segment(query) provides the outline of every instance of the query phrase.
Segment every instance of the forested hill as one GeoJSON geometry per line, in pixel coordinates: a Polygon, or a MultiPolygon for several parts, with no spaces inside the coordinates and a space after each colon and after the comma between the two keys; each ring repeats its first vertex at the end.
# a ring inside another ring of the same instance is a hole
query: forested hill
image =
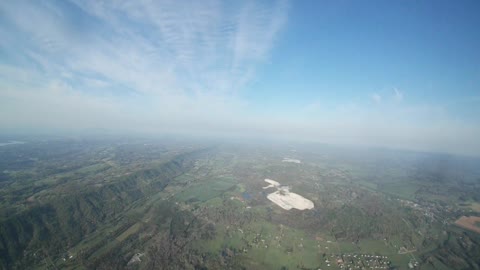
{"type": "MultiPolygon", "coordinates": [[[[124,214],[126,210],[134,207],[136,202],[153,195],[162,190],[176,177],[183,173],[194,165],[195,157],[206,151],[202,149],[176,154],[156,164],[134,168],[130,171],[116,170],[115,165],[104,168],[91,169],[96,171],[101,170],[110,171],[114,174],[121,172],[120,176],[113,178],[107,176],[103,179],[89,172],[80,174],[84,176],[77,180],[58,181],[51,185],[38,184],[43,189],[26,188],[34,193],[28,195],[26,202],[17,203],[17,208],[8,212],[0,222],[0,269],[23,269],[34,264],[37,257],[57,257],[79,242],[85,237],[105,225],[125,218],[124,214]],[[79,180],[84,184],[79,187],[79,180]]],[[[11,183],[12,190],[16,191],[14,187],[31,185],[36,186],[35,182],[22,179],[20,183],[11,183]]],[[[2,190],[6,192],[7,186],[2,190]]],[[[42,161],[48,162],[48,159],[42,161]]]]}

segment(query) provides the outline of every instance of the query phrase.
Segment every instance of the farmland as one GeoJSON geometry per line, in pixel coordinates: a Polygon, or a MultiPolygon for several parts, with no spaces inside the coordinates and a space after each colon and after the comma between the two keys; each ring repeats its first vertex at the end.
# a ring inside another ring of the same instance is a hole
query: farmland
{"type": "Polygon", "coordinates": [[[170,141],[109,139],[35,141],[22,139],[26,143],[5,145],[0,148],[1,181],[0,236],[0,264],[7,269],[228,269],[410,269],[469,269],[479,267],[480,235],[475,227],[478,213],[480,178],[476,160],[470,160],[470,167],[456,161],[456,157],[419,153],[411,160],[392,150],[375,150],[376,159],[358,158],[359,153],[335,151],[328,147],[296,147],[279,145],[275,148],[252,145],[219,144],[170,141]],[[283,185],[313,203],[315,207],[286,210],[268,199],[268,195],[283,185]],[[453,167],[440,175],[433,169],[439,165],[453,167]],[[381,171],[375,165],[381,155],[385,155],[381,171]],[[284,162],[285,155],[302,162],[284,162]],[[390,164],[388,157],[397,157],[390,164]]]}

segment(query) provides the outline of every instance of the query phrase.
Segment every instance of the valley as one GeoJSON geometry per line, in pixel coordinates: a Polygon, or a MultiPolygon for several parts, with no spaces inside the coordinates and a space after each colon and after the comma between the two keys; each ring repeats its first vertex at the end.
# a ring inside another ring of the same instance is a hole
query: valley
{"type": "Polygon", "coordinates": [[[88,140],[61,139],[45,141],[30,140],[23,144],[7,145],[0,148],[1,183],[0,196],[0,265],[6,269],[297,269],[474,269],[480,267],[480,234],[457,221],[480,216],[475,206],[480,200],[480,173],[474,159],[460,163],[452,156],[384,150],[370,150],[364,153],[332,150],[330,146],[308,147],[304,146],[279,145],[274,148],[257,145],[164,141],[142,139],[88,140]],[[276,193],[280,196],[292,195],[307,206],[298,206],[293,202],[285,207],[269,196],[276,193]],[[285,162],[283,157],[288,155],[303,162],[285,162]]]}

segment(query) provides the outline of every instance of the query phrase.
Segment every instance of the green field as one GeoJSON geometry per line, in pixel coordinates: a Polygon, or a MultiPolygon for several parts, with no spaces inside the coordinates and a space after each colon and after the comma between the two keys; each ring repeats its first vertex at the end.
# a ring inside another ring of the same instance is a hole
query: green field
{"type": "Polygon", "coordinates": [[[78,142],[43,144],[39,142],[10,152],[14,145],[0,148],[0,169],[7,175],[0,189],[0,257],[0,268],[5,269],[234,269],[373,269],[408,269],[409,263],[420,269],[466,269],[478,266],[480,235],[452,225],[460,215],[476,215],[479,203],[475,182],[462,182],[464,174],[452,175],[449,182],[438,183],[437,175],[428,173],[431,169],[409,162],[407,157],[388,163],[388,156],[383,159],[381,168],[375,165],[379,160],[313,152],[309,149],[295,152],[296,157],[303,155],[301,164],[280,162],[289,150],[253,147],[224,146],[220,147],[161,145],[150,143],[121,143],[108,146],[78,142]],[[285,210],[266,198],[273,189],[265,190],[265,178],[276,180],[313,202],[315,207],[310,210],[285,210]],[[407,174],[404,168],[413,168],[407,174]],[[28,160],[19,162],[28,155],[28,160]]]}

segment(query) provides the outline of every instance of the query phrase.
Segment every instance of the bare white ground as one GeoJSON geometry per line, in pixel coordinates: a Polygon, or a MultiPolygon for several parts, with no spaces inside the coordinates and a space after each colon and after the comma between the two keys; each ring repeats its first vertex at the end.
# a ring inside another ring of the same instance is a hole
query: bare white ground
{"type": "Polygon", "coordinates": [[[301,161],[297,159],[285,158],[281,161],[284,162],[296,163],[300,164],[301,162],[301,161]]]}
{"type": "Polygon", "coordinates": [[[268,199],[284,209],[289,210],[293,208],[300,210],[313,209],[314,205],[312,201],[307,199],[300,195],[289,191],[289,187],[283,187],[276,181],[268,179],[264,180],[271,185],[263,188],[265,189],[271,187],[276,187],[278,190],[266,196],[268,199]]]}
{"type": "Polygon", "coordinates": [[[265,186],[267,187],[263,187],[263,189],[268,189],[266,188],[274,187],[278,188],[280,185],[280,183],[276,181],[269,179],[265,179],[265,182],[269,183],[271,185],[265,186]]]}

